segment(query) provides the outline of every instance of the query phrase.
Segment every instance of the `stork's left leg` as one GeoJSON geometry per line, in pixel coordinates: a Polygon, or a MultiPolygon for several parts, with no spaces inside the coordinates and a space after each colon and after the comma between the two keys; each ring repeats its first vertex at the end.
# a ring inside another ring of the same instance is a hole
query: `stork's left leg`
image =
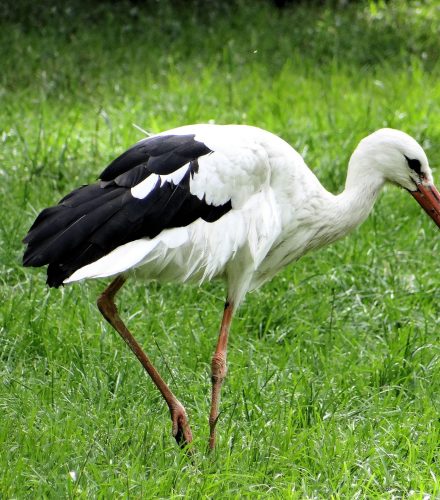
{"type": "Polygon", "coordinates": [[[114,298],[116,294],[123,285],[125,281],[124,277],[118,276],[106,289],[99,298],[97,303],[100,311],[106,319],[121,336],[141,363],[164,398],[169,408],[172,422],[173,435],[178,443],[182,448],[192,442],[192,435],[185,409],[169,388],[129,330],[127,328],[120,317],[116,306],[114,302],[114,298]]]}
{"type": "Polygon", "coordinates": [[[214,449],[216,440],[215,429],[219,415],[220,392],[222,384],[227,372],[227,348],[228,336],[234,310],[233,304],[230,302],[226,302],[217,345],[217,346],[211,362],[212,389],[211,408],[209,420],[210,431],[209,446],[210,450],[214,449]]]}

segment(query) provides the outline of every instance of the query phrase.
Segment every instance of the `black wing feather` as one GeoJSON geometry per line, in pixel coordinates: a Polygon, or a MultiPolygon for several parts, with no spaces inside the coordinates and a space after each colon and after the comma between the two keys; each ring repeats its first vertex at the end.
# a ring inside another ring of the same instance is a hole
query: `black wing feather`
{"type": "Polygon", "coordinates": [[[78,188],[63,198],[58,205],[43,210],[37,218],[23,241],[28,245],[23,260],[24,266],[37,266],[48,265],[48,285],[57,287],[76,270],[99,259],[121,245],[144,237],[153,238],[165,229],[185,226],[200,218],[212,223],[231,209],[230,201],[220,206],[211,205],[195,196],[190,192],[190,180],[197,174],[199,167],[197,158],[213,152],[204,144],[195,140],[195,134],[182,135],[163,135],[145,139],[138,143],[116,159],[101,173],[100,182],[78,188]],[[140,199],[132,196],[131,189],[151,175],[168,175],[185,165],[189,166],[179,184],[158,181],[146,198],[140,199]]]}
{"type": "Polygon", "coordinates": [[[148,177],[152,173],[147,167],[147,162],[140,164],[125,172],[116,177],[113,181],[108,181],[114,183],[122,187],[131,187],[135,186],[141,182],[148,177]]]}
{"type": "Polygon", "coordinates": [[[195,140],[195,134],[190,134],[186,135],[178,135],[158,136],[145,139],[139,142],[113,161],[101,174],[100,179],[104,181],[109,181],[130,170],[135,166],[145,162],[147,171],[160,175],[169,174],[186,164],[195,159],[212,152],[204,143],[195,140]]]}

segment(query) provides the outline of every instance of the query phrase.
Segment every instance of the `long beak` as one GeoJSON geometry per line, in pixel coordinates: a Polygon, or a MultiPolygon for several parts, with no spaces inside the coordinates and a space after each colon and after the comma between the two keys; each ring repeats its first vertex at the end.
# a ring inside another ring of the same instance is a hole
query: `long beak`
{"type": "Polygon", "coordinates": [[[433,184],[424,185],[418,183],[416,191],[410,191],[411,194],[423,208],[426,212],[434,221],[439,228],[440,226],[440,193],[433,184]]]}

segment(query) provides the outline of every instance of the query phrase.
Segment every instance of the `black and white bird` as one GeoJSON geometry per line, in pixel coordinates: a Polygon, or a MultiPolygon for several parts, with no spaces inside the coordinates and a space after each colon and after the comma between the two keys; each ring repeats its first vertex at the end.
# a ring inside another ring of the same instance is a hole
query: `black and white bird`
{"type": "Polygon", "coordinates": [[[344,191],[334,196],[323,187],[298,153],[282,139],[259,128],[240,125],[207,125],[201,124],[177,128],[143,139],[112,162],[101,174],[99,182],[77,188],[55,206],[42,210],[24,240],[27,246],[24,256],[24,266],[47,266],[47,284],[54,287],[90,278],[116,277],[98,299],[98,308],[137,356],[166,400],[171,414],[173,434],[179,444],[184,446],[191,442],[192,436],[185,410],[166,384],[120,318],[114,302],[114,296],[127,279],[200,284],[215,278],[224,280],[227,287],[227,298],[216,350],[212,359],[212,400],[210,416],[210,448],[215,446],[215,428],[219,413],[220,389],[226,374],[226,353],[229,329],[233,314],[248,291],[258,288],[284,267],[309,252],[340,239],[366,219],[382,187],[388,182],[401,186],[415,198],[440,228],[440,196],[434,185],[426,154],[415,140],[403,132],[391,129],[378,130],[361,141],[351,157],[344,191]]]}

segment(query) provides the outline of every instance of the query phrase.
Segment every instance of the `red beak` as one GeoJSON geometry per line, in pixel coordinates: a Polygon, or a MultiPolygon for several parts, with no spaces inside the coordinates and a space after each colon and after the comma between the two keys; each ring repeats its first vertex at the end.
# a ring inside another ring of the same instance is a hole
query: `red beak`
{"type": "Polygon", "coordinates": [[[416,191],[410,191],[411,194],[423,208],[427,213],[434,221],[439,228],[440,226],[440,194],[436,188],[433,184],[425,185],[418,183],[416,191]]]}

